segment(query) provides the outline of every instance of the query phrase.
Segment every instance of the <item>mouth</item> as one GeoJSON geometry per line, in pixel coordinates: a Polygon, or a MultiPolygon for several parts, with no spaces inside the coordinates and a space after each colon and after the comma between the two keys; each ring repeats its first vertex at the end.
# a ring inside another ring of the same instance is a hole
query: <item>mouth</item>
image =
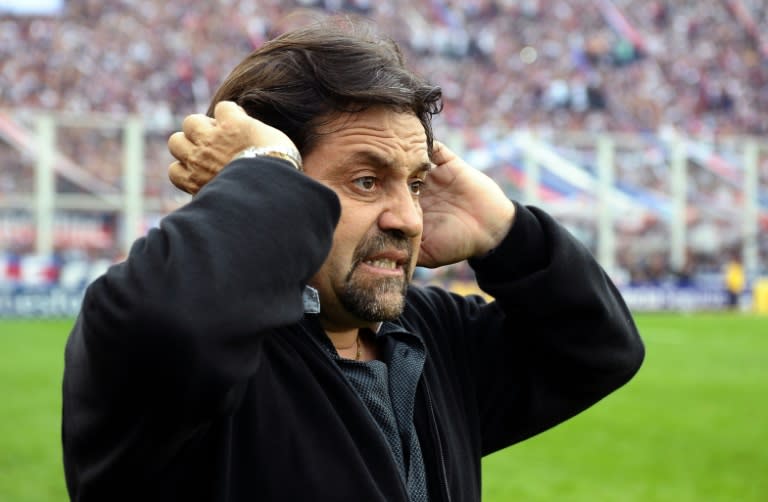
{"type": "Polygon", "coordinates": [[[376,268],[380,268],[384,269],[393,270],[401,266],[395,261],[387,259],[372,259],[370,260],[364,260],[363,263],[369,266],[376,268]]]}
{"type": "Polygon", "coordinates": [[[396,252],[390,252],[364,258],[360,263],[363,267],[379,274],[393,276],[401,276],[405,274],[405,270],[409,260],[406,253],[396,252]]]}

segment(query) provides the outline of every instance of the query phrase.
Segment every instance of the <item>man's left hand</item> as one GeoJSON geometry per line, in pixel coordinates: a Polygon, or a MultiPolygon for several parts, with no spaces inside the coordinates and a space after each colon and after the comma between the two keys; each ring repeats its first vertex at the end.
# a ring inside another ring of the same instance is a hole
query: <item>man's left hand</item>
{"type": "Polygon", "coordinates": [[[507,234],[513,222],[515,211],[514,205],[495,182],[480,171],[470,166],[442,143],[436,141],[432,160],[436,165],[430,172],[420,199],[423,214],[424,228],[418,265],[432,268],[459,262],[469,258],[482,256],[497,246],[507,234]]]}

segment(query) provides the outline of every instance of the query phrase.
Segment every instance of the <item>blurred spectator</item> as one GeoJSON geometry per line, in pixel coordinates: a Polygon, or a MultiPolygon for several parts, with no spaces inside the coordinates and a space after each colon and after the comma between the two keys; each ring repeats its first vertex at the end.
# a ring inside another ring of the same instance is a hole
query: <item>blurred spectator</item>
{"type": "Polygon", "coordinates": [[[730,309],[738,309],[741,295],[745,289],[746,281],[744,269],[742,264],[735,254],[725,266],[724,272],[725,286],[727,294],[727,304],[730,309]]]}
{"type": "Polygon", "coordinates": [[[384,32],[391,33],[407,50],[413,66],[446,85],[446,110],[455,126],[472,128],[494,123],[501,127],[549,123],[555,113],[570,127],[585,127],[583,111],[592,109],[602,116],[602,123],[611,130],[655,130],[664,123],[689,131],[767,133],[768,125],[768,68],[750,26],[764,26],[768,9],[763,1],[747,1],[752,25],[735,15],[724,1],[707,0],[637,2],[614,0],[622,25],[588,0],[529,0],[521,2],[494,0],[413,2],[401,0],[383,3],[362,0],[312,1],[259,1],[230,0],[214,4],[177,0],[159,3],[149,0],[102,2],[70,0],[60,16],[0,17],[0,105],[35,107],[75,111],[136,112],[167,127],[167,114],[177,117],[205,109],[209,96],[228,70],[247,52],[286,25],[288,14],[299,8],[364,14],[374,20],[384,32]],[[658,113],[648,115],[644,103],[655,102],[658,113]]]}

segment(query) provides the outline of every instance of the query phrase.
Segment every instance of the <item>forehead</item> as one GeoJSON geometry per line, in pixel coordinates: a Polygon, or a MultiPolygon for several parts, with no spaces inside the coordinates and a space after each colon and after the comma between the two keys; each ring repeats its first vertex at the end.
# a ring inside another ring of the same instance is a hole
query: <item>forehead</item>
{"type": "Polygon", "coordinates": [[[409,157],[401,161],[416,161],[421,162],[428,160],[427,139],[423,125],[415,115],[377,107],[355,113],[341,114],[319,128],[320,137],[317,148],[327,153],[348,154],[360,149],[373,150],[380,155],[409,157]]]}

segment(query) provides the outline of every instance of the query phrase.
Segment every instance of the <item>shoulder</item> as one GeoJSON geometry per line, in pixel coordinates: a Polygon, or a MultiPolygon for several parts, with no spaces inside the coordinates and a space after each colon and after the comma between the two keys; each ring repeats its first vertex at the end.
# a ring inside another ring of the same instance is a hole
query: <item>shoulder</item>
{"type": "Polygon", "coordinates": [[[430,285],[426,286],[418,285],[411,285],[408,289],[405,308],[402,317],[403,321],[411,328],[423,332],[456,332],[462,330],[467,321],[478,316],[478,311],[486,309],[489,304],[485,298],[477,294],[463,295],[439,286],[430,285]]]}
{"type": "Polygon", "coordinates": [[[456,300],[453,293],[446,289],[435,285],[410,285],[406,295],[406,304],[403,316],[414,315],[438,315],[446,309],[449,309],[456,304],[456,300]]]}
{"type": "Polygon", "coordinates": [[[454,289],[436,285],[422,285],[414,284],[408,287],[406,298],[406,312],[410,309],[420,309],[433,310],[452,309],[467,306],[483,306],[493,300],[480,290],[479,286],[469,287],[462,285],[454,289]]]}

